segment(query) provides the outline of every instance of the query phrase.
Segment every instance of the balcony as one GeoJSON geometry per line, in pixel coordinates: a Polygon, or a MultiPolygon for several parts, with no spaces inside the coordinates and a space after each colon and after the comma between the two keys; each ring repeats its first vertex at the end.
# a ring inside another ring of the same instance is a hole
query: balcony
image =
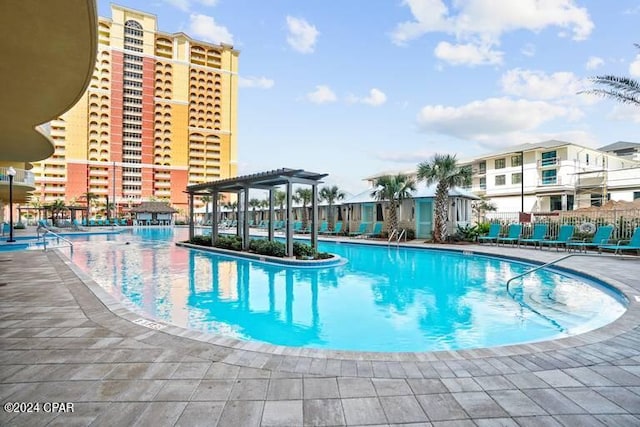
{"type": "Polygon", "coordinates": [[[556,157],[552,158],[549,158],[538,160],[538,168],[557,167],[560,163],[560,158],[556,157]]]}
{"type": "Polygon", "coordinates": [[[562,177],[556,176],[552,176],[548,177],[544,177],[538,182],[538,186],[549,186],[562,185],[562,177]]]}
{"type": "MultiPolygon", "coordinates": [[[[35,176],[31,171],[27,171],[23,169],[14,168],[16,173],[13,179],[13,199],[14,203],[21,203],[26,201],[30,197],[30,192],[35,190],[35,176]]],[[[0,167],[0,200],[4,200],[8,202],[9,198],[9,187],[10,181],[8,173],[9,167],[0,167]]]]}

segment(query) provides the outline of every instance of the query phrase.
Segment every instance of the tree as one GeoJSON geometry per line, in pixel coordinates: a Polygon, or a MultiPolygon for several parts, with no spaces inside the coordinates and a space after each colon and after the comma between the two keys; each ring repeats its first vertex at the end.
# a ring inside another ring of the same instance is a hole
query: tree
{"type": "Polygon", "coordinates": [[[40,200],[35,198],[34,199],[30,201],[30,206],[37,210],[37,220],[39,221],[41,220],[42,204],[40,200]]]}
{"type": "Polygon", "coordinates": [[[205,222],[206,222],[209,216],[208,210],[209,206],[209,204],[212,200],[212,196],[205,195],[201,197],[201,201],[204,203],[205,207],[205,217],[204,215],[205,222]]]}
{"type": "MultiPolygon", "coordinates": [[[[634,105],[640,108],[640,82],[636,80],[626,77],[622,77],[610,75],[595,76],[589,80],[594,84],[601,87],[578,92],[583,93],[593,94],[604,97],[611,98],[619,102],[634,105]]],[[[640,51],[640,44],[634,44],[639,49],[640,51]]]]}
{"type": "Polygon", "coordinates": [[[326,186],[320,189],[319,195],[321,200],[326,200],[328,203],[328,225],[330,230],[334,230],[333,203],[337,200],[342,200],[345,196],[345,194],[338,186],[334,185],[330,187],[326,186]]]}
{"type": "Polygon", "coordinates": [[[262,206],[262,201],[256,198],[253,198],[248,201],[249,205],[253,210],[253,219],[255,225],[257,222],[256,210],[262,206]]]}
{"type": "Polygon", "coordinates": [[[60,199],[56,199],[50,206],[50,209],[52,213],[53,221],[54,225],[57,225],[57,221],[59,217],[66,208],[64,200],[60,199]]]}
{"type": "Polygon", "coordinates": [[[394,230],[398,229],[397,209],[403,200],[411,197],[410,191],[415,191],[415,181],[402,173],[395,176],[386,175],[378,178],[374,183],[375,190],[370,194],[379,201],[388,201],[389,213],[386,230],[390,233],[394,230]]]}
{"type": "Polygon", "coordinates": [[[480,200],[472,202],[472,208],[473,212],[477,215],[477,223],[481,222],[482,218],[485,216],[486,212],[493,211],[497,210],[496,206],[490,202],[490,199],[486,196],[480,196],[480,200]]]}
{"type": "Polygon", "coordinates": [[[448,198],[449,189],[453,187],[460,186],[469,185],[471,180],[471,172],[469,168],[465,167],[460,167],[457,163],[456,156],[439,154],[435,154],[432,159],[421,163],[418,166],[417,176],[419,180],[425,180],[428,185],[437,184],[436,190],[435,207],[435,216],[434,233],[433,238],[435,242],[442,243],[446,241],[447,234],[448,198]]]}
{"type": "Polygon", "coordinates": [[[235,219],[238,220],[238,215],[236,211],[236,210],[238,207],[238,202],[236,201],[232,201],[234,202],[228,201],[224,206],[232,211],[234,220],[235,219]]]}
{"type": "Polygon", "coordinates": [[[277,189],[275,190],[274,199],[274,203],[279,206],[280,216],[280,220],[284,220],[284,205],[286,201],[286,192],[277,189]]]}
{"type": "Polygon", "coordinates": [[[307,204],[311,202],[313,193],[311,189],[305,188],[297,188],[295,194],[296,192],[296,201],[302,202],[302,227],[305,228],[307,227],[309,214],[307,208],[307,204]]]}
{"type": "Polygon", "coordinates": [[[89,192],[85,192],[81,197],[85,199],[87,204],[87,220],[90,216],[90,210],[93,204],[99,197],[95,193],[89,192]]]}

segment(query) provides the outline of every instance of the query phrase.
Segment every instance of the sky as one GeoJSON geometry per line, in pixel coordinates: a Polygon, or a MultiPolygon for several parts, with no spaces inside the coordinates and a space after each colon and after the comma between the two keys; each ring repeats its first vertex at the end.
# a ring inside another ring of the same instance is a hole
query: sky
{"type": "MultiPolygon", "coordinates": [[[[640,50],[633,45],[640,42],[640,0],[141,0],[119,0],[116,4],[156,14],[160,32],[184,32],[194,38],[214,43],[227,42],[239,50],[238,139],[238,174],[246,174],[286,167],[330,174],[324,181],[354,194],[367,188],[364,178],[383,172],[410,170],[436,153],[455,154],[459,160],[486,154],[514,145],[556,139],[596,148],[618,141],[640,142],[640,109],[579,92],[590,87],[589,77],[607,74],[640,78],[640,50]]],[[[98,15],[110,18],[110,1],[98,0],[98,15]]]]}

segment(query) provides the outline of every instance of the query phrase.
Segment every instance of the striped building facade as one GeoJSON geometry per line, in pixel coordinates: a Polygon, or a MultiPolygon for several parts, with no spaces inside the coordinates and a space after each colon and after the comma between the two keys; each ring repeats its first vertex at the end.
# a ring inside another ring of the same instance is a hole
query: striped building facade
{"type": "Polygon", "coordinates": [[[237,68],[239,52],[226,44],[211,44],[194,40],[184,33],[169,34],[158,31],[155,15],[112,5],[112,19],[100,18],[98,28],[98,49],[95,70],[89,87],[80,101],[69,111],[48,125],[50,136],[56,145],[53,157],[34,165],[36,188],[34,195],[42,204],[62,199],[69,203],[86,201],[86,193],[93,193],[97,206],[106,206],[107,201],[122,211],[145,200],[166,200],[179,209],[187,209],[187,198],[183,192],[187,185],[235,176],[237,172],[236,116],[237,110],[237,68]]]}

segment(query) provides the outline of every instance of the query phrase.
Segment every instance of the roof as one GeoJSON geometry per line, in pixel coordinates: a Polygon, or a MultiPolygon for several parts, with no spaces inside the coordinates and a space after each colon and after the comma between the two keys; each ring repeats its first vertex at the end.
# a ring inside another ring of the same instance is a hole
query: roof
{"type": "Polygon", "coordinates": [[[131,208],[131,212],[138,213],[175,213],[178,211],[164,202],[142,202],[141,205],[131,208]]]}
{"type": "MultiPolygon", "coordinates": [[[[342,204],[372,203],[378,201],[370,194],[375,190],[371,188],[354,196],[349,199],[345,199],[342,204]]],[[[411,193],[411,198],[434,198],[436,193],[436,185],[427,186],[421,186],[411,193]]],[[[479,199],[479,197],[469,191],[455,187],[449,190],[449,197],[457,197],[473,199],[479,199]]]]}
{"type": "Polygon", "coordinates": [[[543,142],[519,144],[507,147],[499,151],[462,160],[458,163],[463,164],[471,163],[474,161],[510,154],[517,154],[522,151],[526,152],[541,149],[550,149],[570,145],[581,146],[570,142],[555,140],[548,140],[543,142]]]}
{"type": "Polygon", "coordinates": [[[629,142],[623,141],[619,141],[614,143],[598,148],[598,150],[608,152],[628,149],[633,148],[634,148],[640,151],[640,143],[629,142]]]}
{"type": "Polygon", "coordinates": [[[320,180],[328,175],[306,171],[301,169],[282,168],[275,170],[219,180],[206,183],[191,185],[187,187],[186,192],[192,194],[198,194],[202,195],[212,193],[213,191],[224,192],[238,192],[248,187],[253,188],[267,189],[288,183],[311,184],[321,183],[320,180]]]}

